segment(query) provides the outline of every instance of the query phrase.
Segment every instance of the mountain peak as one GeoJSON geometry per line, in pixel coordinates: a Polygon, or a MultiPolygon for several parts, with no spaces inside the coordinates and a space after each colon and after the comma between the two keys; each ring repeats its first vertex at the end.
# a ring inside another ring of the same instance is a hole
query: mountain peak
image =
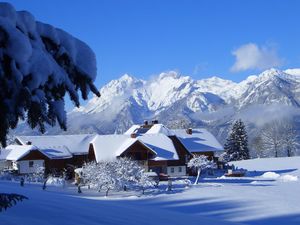
{"type": "Polygon", "coordinates": [[[281,70],[275,68],[271,68],[269,69],[264,71],[258,76],[261,77],[270,77],[283,74],[284,72],[281,70]]]}
{"type": "Polygon", "coordinates": [[[122,81],[132,81],[137,79],[129,74],[126,73],[117,80],[122,81]]]}
{"type": "Polygon", "coordinates": [[[161,73],[160,72],[158,79],[161,80],[166,78],[170,78],[177,79],[181,77],[181,75],[176,71],[169,71],[161,73]]]}

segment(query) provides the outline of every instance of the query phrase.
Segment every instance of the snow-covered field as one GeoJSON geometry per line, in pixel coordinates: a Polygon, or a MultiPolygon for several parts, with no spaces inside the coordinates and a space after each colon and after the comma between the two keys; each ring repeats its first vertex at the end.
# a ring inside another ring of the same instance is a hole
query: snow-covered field
{"type": "Polygon", "coordinates": [[[126,192],[113,193],[107,198],[103,197],[104,193],[97,193],[83,189],[83,194],[77,194],[75,189],[71,187],[66,188],[50,186],[46,191],[42,191],[40,185],[28,185],[21,187],[16,183],[0,181],[0,192],[18,193],[28,196],[29,200],[19,203],[12,208],[0,213],[0,224],[11,225],[40,225],[57,224],[74,225],[80,224],[84,225],[103,224],[113,225],[122,224],[153,224],[158,225],[179,224],[271,224],[300,225],[300,157],[293,158],[259,159],[238,162],[234,165],[250,170],[245,178],[206,178],[201,180],[199,185],[184,189],[184,184],[176,183],[173,192],[166,192],[163,184],[158,190],[147,192],[145,196],[141,196],[139,192],[126,192]]]}

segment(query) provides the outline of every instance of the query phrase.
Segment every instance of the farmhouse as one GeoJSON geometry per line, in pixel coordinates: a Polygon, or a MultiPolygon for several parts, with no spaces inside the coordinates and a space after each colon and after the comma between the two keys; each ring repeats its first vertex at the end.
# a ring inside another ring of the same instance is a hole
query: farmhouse
{"type": "Polygon", "coordinates": [[[12,145],[1,151],[0,157],[1,165],[15,169],[20,173],[33,173],[36,166],[44,166],[47,172],[61,171],[67,168],[73,170],[81,166],[86,162],[96,160],[97,162],[113,160],[119,157],[129,157],[142,163],[147,171],[151,171],[165,174],[171,176],[185,176],[188,172],[186,166],[187,163],[194,154],[203,154],[208,156],[213,160],[216,152],[223,151],[223,148],[213,135],[205,129],[180,129],[172,130],[161,124],[154,120],[150,125],[147,121],[141,125],[134,125],[127,130],[124,134],[100,135],[95,134],[40,136],[16,136],[16,145],[12,145]]]}
{"type": "Polygon", "coordinates": [[[187,174],[186,164],[192,156],[194,154],[203,154],[209,156],[212,160],[214,157],[216,152],[223,151],[223,148],[213,135],[205,129],[186,129],[171,130],[154,120],[150,125],[147,121],[142,125],[134,125],[121,135],[97,135],[91,143],[89,151],[89,159],[92,160],[94,159],[98,162],[104,160],[112,160],[119,157],[127,156],[140,161],[145,166],[146,170],[166,174],[170,176],[183,176],[187,174]]]}
{"type": "Polygon", "coordinates": [[[65,168],[66,164],[66,160],[67,160],[73,157],[67,150],[63,148],[59,149],[58,148],[54,149],[44,148],[46,149],[40,149],[33,145],[8,145],[5,149],[1,151],[0,157],[2,160],[5,159],[3,167],[12,170],[17,170],[19,174],[26,174],[35,172],[39,167],[47,168],[48,172],[55,172],[50,170],[52,169],[61,170],[65,168]]]}
{"type": "Polygon", "coordinates": [[[82,166],[84,162],[88,161],[88,150],[90,142],[96,136],[90,134],[86,135],[60,135],[50,136],[46,135],[42,136],[16,136],[16,145],[11,145],[0,151],[0,167],[11,170],[16,170],[19,174],[34,173],[39,167],[43,166],[47,173],[59,173],[63,170],[73,171],[76,168],[82,166]]]}

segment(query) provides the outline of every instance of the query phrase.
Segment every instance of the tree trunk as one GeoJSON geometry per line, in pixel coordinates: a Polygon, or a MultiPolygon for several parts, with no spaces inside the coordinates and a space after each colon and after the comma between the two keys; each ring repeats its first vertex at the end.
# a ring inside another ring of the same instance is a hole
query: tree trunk
{"type": "Polygon", "coordinates": [[[110,189],[108,188],[106,191],[106,198],[108,195],[108,193],[110,189]]]}
{"type": "Polygon", "coordinates": [[[194,184],[195,186],[197,184],[200,176],[201,170],[199,167],[197,171],[197,176],[196,180],[194,184]]]}
{"type": "Polygon", "coordinates": [[[287,149],[287,156],[290,157],[291,157],[291,151],[289,147],[287,149]]]}

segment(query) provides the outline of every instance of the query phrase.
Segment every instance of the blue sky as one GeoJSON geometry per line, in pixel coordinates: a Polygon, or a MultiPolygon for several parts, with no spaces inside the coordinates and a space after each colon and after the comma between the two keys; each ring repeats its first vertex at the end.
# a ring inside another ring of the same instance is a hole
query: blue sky
{"type": "Polygon", "coordinates": [[[206,78],[215,75],[236,81],[240,81],[249,75],[257,73],[269,67],[288,68],[300,67],[300,1],[294,0],[234,0],[228,1],[215,0],[199,1],[185,0],[179,1],[171,0],[118,0],[109,0],[105,1],[93,0],[12,0],[7,2],[12,3],[17,10],[26,10],[31,12],[37,20],[48,23],[65,30],[87,43],[96,53],[98,65],[98,75],[96,83],[99,88],[112,79],[116,79],[126,72],[140,78],[146,79],[151,76],[167,70],[176,70],[185,75],[189,75],[196,79],[206,78]]]}

